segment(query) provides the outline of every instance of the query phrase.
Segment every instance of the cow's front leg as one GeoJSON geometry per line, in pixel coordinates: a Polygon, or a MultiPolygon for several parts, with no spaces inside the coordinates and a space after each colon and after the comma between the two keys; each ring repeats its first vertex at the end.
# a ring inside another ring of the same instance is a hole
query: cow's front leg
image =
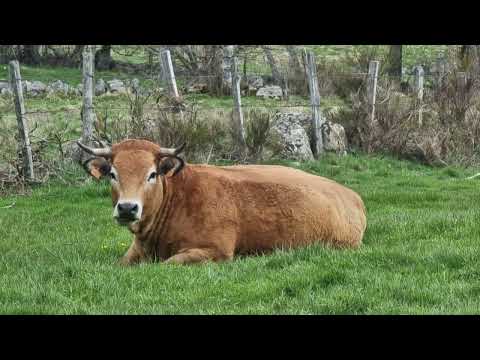
{"type": "Polygon", "coordinates": [[[233,258],[233,254],[225,254],[215,249],[209,249],[191,248],[193,249],[188,249],[181,252],[168,258],[164,263],[169,264],[188,264],[205,262],[210,261],[221,261],[230,260],[233,258]]]}
{"type": "Polygon", "coordinates": [[[125,266],[127,266],[137,264],[146,258],[145,253],[141,245],[137,239],[135,239],[132,243],[130,247],[123,257],[119,259],[119,264],[125,266]]]}

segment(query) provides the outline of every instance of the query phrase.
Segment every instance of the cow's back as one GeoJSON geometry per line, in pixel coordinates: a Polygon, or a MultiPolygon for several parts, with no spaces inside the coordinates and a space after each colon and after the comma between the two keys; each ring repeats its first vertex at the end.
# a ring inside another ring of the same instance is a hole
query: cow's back
{"type": "Polygon", "coordinates": [[[255,165],[245,165],[218,167],[202,165],[190,165],[201,178],[208,178],[210,185],[225,193],[225,200],[235,205],[237,236],[235,247],[237,252],[250,252],[305,245],[315,242],[324,242],[343,247],[355,247],[360,245],[366,225],[365,209],[361,198],[353,191],[331,180],[295,169],[281,166],[255,165]]]}

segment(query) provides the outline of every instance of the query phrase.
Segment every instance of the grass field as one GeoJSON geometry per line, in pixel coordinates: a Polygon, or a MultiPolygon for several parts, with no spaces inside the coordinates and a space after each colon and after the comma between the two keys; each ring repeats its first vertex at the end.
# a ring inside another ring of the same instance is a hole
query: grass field
{"type": "Polygon", "coordinates": [[[30,196],[9,196],[0,199],[0,314],[331,314],[480,314],[480,290],[478,265],[480,229],[477,224],[480,214],[478,203],[478,181],[462,179],[474,172],[457,168],[435,169],[379,156],[350,155],[343,158],[328,156],[319,161],[300,164],[282,163],[334,179],[361,193],[368,210],[368,227],[362,248],[356,251],[339,251],[316,246],[264,256],[240,258],[229,263],[194,266],[166,266],[162,264],[146,264],[129,268],[122,268],[114,264],[128,247],[132,236],[124,229],[117,226],[112,219],[108,185],[89,182],[82,186],[68,187],[51,183],[34,190],[30,196]]]}
{"type": "MultiPolygon", "coordinates": [[[[21,64],[20,70],[21,70],[22,79],[32,81],[36,80],[48,83],[60,79],[66,82],[70,85],[75,86],[82,82],[82,73],[80,69],[57,66],[46,66],[38,67],[23,65],[21,64]]],[[[324,60],[328,62],[336,62],[340,61],[353,50],[365,47],[376,48],[380,60],[388,51],[388,46],[382,45],[306,45],[305,47],[313,51],[316,55],[318,61],[324,60]]],[[[437,57],[441,52],[446,50],[447,45],[403,45],[403,65],[409,68],[418,64],[426,64],[433,63],[437,57]]],[[[267,74],[271,73],[270,68],[263,58],[263,52],[259,50],[257,55],[248,61],[247,71],[250,73],[262,73],[267,74]]],[[[147,54],[142,51],[138,50],[130,56],[124,56],[115,51],[112,54],[113,59],[136,64],[147,63],[147,54]]],[[[95,71],[95,77],[106,80],[131,78],[132,76],[117,70],[110,71],[95,71]]],[[[278,49],[274,53],[280,63],[287,64],[289,59],[283,46],[273,46],[273,49],[278,49]]],[[[4,80],[8,79],[8,65],[0,65],[0,80],[4,80]]],[[[140,74],[135,75],[140,81],[149,83],[154,80],[145,81],[147,80],[140,74]]],[[[182,84],[182,78],[176,80],[182,84]]]]}
{"type": "MultiPolygon", "coordinates": [[[[435,169],[378,155],[374,157],[353,154],[342,158],[330,155],[319,161],[300,164],[288,162],[281,163],[331,178],[352,188],[361,194],[368,210],[368,226],[362,248],[356,251],[341,251],[315,246],[256,257],[238,258],[229,263],[186,267],[149,264],[128,268],[117,267],[116,261],[128,248],[132,237],[125,229],[117,226],[111,217],[110,189],[107,184],[88,181],[79,186],[67,186],[51,181],[25,196],[9,195],[0,199],[0,314],[469,314],[480,314],[478,267],[480,228],[476,225],[480,214],[477,192],[478,180],[464,180],[474,169],[453,168],[435,169]]],[[[46,115],[30,116],[29,120],[39,124],[36,136],[45,136],[50,128],[68,124],[68,137],[77,138],[80,132],[81,97],[26,97],[26,111],[54,111],[46,115]]],[[[29,80],[51,81],[61,79],[75,85],[81,82],[81,70],[68,68],[22,67],[22,77],[29,80]]],[[[123,96],[104,96],[95,98],[96,110],[108,110],[111,117],[128,117],[128,100],[123,96]]],[[[404,64],[433,61],[443,46],[404,46],[404,64]]],[[[231,97],[216,98],[206,95],[185,95],[188,102],[196,102],[202,110],[232,109],[231,97]]],[[[351,48],[349,46],[313,46],[316,54],[334,61],[351,48]]],[[[243,97],[242,102],[246,108],[255,106],[280,107],[289,105],[281,101],[243,97]]],[[[14,127],[15,121],[12,102],[0,98],[1,121],[14,127]]],[[[323,96],[322,109],[343,105],[340,98],[323,96]]],[[[72,167],[64,178],[87,178],[79,167],[72,167]]],[[[118,72],[99,72],[95,75],[105,79],[129,77],[118,72]]],[[[141,54],[130,57],[116,54],[117,59],[142,62],[141,54]]],[[[308,98],[292,97],[290,103],[308,106],[308,98]]],[[[0,67],[0,80],[7,77],[6,67],[0,67]]]]}

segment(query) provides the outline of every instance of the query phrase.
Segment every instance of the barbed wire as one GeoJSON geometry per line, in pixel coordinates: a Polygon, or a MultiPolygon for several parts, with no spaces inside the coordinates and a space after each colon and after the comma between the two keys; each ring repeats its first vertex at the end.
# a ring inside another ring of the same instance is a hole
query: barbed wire
{"type": "MultiPolygon", "coordinates": [[[[296,103],[292,104],[250,104],[242,105],[242,109],[250,109],[254,108],[259,109],[271,109],[294,108],[312,108],[313,105],[305,103],[296,103]]],[[[226,106],[199,106],[193,105],[185,108],[181,108],[182,111],[192,112],[193,111],[198,111],[227,110],[232,109],[232,106],[224,105],[226,106]]],[[[27,111],[22,115],[54,114],[63,113],[81,112],[81,108],[77,109],[46,110],[39,110],[27,111]]],[[[177,106],[160,106],[152,109],[158,111],[175,111],[181,109],[177,106]]],[[[119,111],[127,111],[131,110],[127,107],[117,107],[113,108],[109,107],[107,110],[112,112],[119,111]]],[[[94,107],[94,110],[100,111],[105,109],[94,107]]],[[[325,107],[322,105],[318,106],[314,106],[320,108],[325,107]]]]}
{"type": "MultiPolygon", "coordinates": [[[[164,86],[169,84],[159,76],[148,77],[142,76],[129,78],[125,78],[122,76],[113,76],[92,76],[98,80],[108,81],[119,80],[125,83],[129,83],[135,79],[137,79],[140,83],[151,82],[164,86]]],[[[371,75],[365,72],[341,73],[336,73],[328,72],[322,73],[317,70],[318,74],[317,75],[318,79],[326,80],[335,79],[343,79],[347,78],[356,79],[366,78],[371,75]]],[[[214,74],[209,74],[205,75],[180,75],[176,76],[177,82],[186,82],[221,78],[221,76],[214,74]]],[[[390,79],[409,80],[417,75],[413,73],[405,73],[401,75],[383,74],[377,75],[377,79],[390,79]]],[[[25,77],[22,77],[22,82],[27,81],[31,82],[38,81],[44,83],[52,83],[60,80],[71,87],[82,85],[81,77],[76,85],[73,85],[60,79],[52,79],[49,81],[43,81],[37,80],[29,76],[25,77]]],[[[260,77],[270,79],[274,77],[271,73],[250,72],[245,75],[241,73],[242,78],[246,77],[248,79],[254,77],[260,77]]],[[[288,73],[280,73],[282,82],[284,79],[291,82],[302,81],[306,81],[306,77],[291,77],[292,73],[286,72],[288,73]]],[[[424,73],[422,78],[431,79],[436,79],[440,77],[450,76],[454,73],[424,73]]],[[[6,83],[10,83],[10,79],[0,79],[0,82],[6,83]]],[[[470,78],[480,78],[480,76],[474,76],[471,74],[466,74],[470,78]]],[[[177,86],[182,86],[182,84],[177,84],[177,86]]]]}
{"type": "Polygon", "coordinates": [[[79,112],[82,110],[80,109],[60,109],[58,110],[41,110],[27,111],[24,113],[25,115],[34,114],[41,114],[60,113],[79,112]]]}

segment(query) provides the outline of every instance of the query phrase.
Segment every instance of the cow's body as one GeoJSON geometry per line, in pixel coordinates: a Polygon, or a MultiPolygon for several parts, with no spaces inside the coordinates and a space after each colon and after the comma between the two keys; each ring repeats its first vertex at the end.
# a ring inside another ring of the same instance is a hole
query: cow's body
{"type": "Polygon", "coordinates": [[[163,208],[155,217],[137,225],[136,243],[144,250],[145,255],[166,259],[182,251],[195,248],[210,249],[214,260],[230,259],[234,254],[267,251],[276,248],[301,246],[316,242],[323,242],[342,247],[356,247],[360,245],[366,225],[365,210],[361,199],[356,193],[330,180],[294,169],[280,166],[242,166],[220,167],[201,165],[188,165],[181,173],[174,177],[165,179],[166,198],[163,208]],[[164,216],[164,221],[158,221],[164,216]]]}
{"type": "MultiPolygon", "coordinates": [[[[359,194],[331,180],[288,167],[251,165],[218,167],[206,165],[187,165],[176,176],[162,176],[154,190],[149,190],[149,195],[145,197],[141,219],[128,227],[135,233],[135,241],[123,259],[123,263],[130,264],[146,259],[158,259],[178,263],[187,263],[208,260],[217,261],[231,259],[234,255],[267,251],[277,248],[288,248],[301,246],[317,242],[330,244],[337,247],[359,247],[366,227],[365,209],[359,194]]],[[[114,205],[118,200],[118,194],[113,193],[114,205]]],[[[149,157],[141,152],[135,156],[149,157]]],[[[121,159],[116,162],[121,166],[121,159]]]]}

